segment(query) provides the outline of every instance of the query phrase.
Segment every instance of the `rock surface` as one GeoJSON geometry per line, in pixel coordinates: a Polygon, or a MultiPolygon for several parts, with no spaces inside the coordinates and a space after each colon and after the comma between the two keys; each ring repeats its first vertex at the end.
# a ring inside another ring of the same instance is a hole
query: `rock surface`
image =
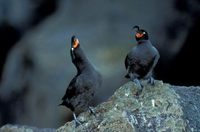
{"type": "Polygon", "coordinates": [[[56,132],[56,130],[51,128],[42,128],[42,129],[34,127],[26,126],[13,125],[7,124],[9,125],[6,125],[1,128],[0,127],[0,132],[56,132]]]}
{"type": "Polygon", "coordinates": [[[164,84],[160,81],[156,81],[155,86],[151,86],[144,81],[142,83],[144,87],[142,92],[138,95],[138,91],[137,87],[133,82],[129,82],[124,85],[118,89],[115,93],[108,101],[101,104],[95,108],[96,113],[96,117],[92,115],[88,112],[82,113],[79,115],[78,119],[84,123],[76,128],[74,124],[74,121],[66,123],[65,125],[61,127],[57,130],[58,132],[67,131],[72,131],[74,130],[78,132],[87,131],[99,131],[108,132],[106,131],[112,132],[116,131],[118,132],[122,131],[131,132],[145,132],[166,131],[170,131],[179,132],[186,131],[186,123],[184,119],[184,115],[182,107],[179,101],[180,97],[168,84],[164,84]]]}
{"type": "Polygon", "coordinates": [[[178,99],[182,108],[183,113],[184,113],[183,117],[186,121],[187,126],[186,129],[188,131],[192,131],[196,132],[197,131],[199,132],[200,130],[200,88],[198,87],[190,86],[192,87],[182,87],[172,86],[172,87],[175,91],[175,92],[179,94],[180,98],[178,99]]]}
{"type": "MultiPolygon", "coordinates": [[[[165,132],[193,132],[200,131],[200,104],[200,87],[186,87],[174,86],[164,83],[161,81],[156,81],[154,86],[152,86],[145,81],[142,81],[143,89],[141,93],[139,93],[138,88],[133,82],[129,82],[120,87],[107,101],[101,104],[94,108],[95,116],[89,113],[89,111],[84,112],[79,115],[78,118],[82,123],[82,125],[76,126],[74,121],[68,122],[64,125],[56,130],[57,132],[93,132],[97,131],[104,132],[165,132]]],[[[16,130],[31,129],[33,128],[19,127],[14,127],[9,125],[7,126],[3,126],[0,131],[7,132],[13,132],[16,130]],[[11,128],[9,131],[9,127],[11,128]]],[[[48,132],[56,131],[53,129],[43,129],[39,130],[34,128],[36,131],[50,131],[48,132]]]]}

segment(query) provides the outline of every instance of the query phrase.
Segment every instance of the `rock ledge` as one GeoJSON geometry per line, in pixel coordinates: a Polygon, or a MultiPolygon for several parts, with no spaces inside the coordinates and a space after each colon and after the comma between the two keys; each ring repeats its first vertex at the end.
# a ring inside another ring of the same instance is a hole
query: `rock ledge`
{"type": "Polygon", "coordinates": [[[106,101],[94,108],[96,114],[95,116],[89,113],[89,111],[84,112],[79,115],[78,118],[83,124],[76,127],[74,121],[68,122],[64,125],[56,130],[47,128],[43,129],[33,128],[35,127],[4,125],[0,130],[2,132],[55,132],[53,131],[62,132],[94,132],[98,131],[103,132],[186,132],[193,132],[200,131],[200,87],[195,87],[173,86],[156,80],[154,87],[142,80],[143,90],[138,96],[138,89],[134,82],[129,82],[120,87],[114,94],[106,101]]]}

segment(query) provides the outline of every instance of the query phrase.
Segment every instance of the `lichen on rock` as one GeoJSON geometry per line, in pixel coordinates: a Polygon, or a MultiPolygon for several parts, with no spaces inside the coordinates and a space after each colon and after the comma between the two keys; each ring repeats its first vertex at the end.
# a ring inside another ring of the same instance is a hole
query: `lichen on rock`
{"type": "Polygon", "coordinates": [[[68,122],[63,126],[57,129],[57,132],[69,131],[82,132],[94,131],[107,132],[119,132],[123,131],[130,132],[144,132],[166,131],[179,132],[185,131],[186,124],[183,118],[183,113],[182,108],[178,100],[180,98],[178,94],[171,88],[169,84],[165,84],[161,81],[156,81],[154,86],[150,85],[146,81],[142,81],[143,88],[142,92],[138,95],[138,87],[133,82],[129,82],[120,87],[107,101],[101,104],[94,108],[96,114],[95,116],[87,112],[82,113],[77,117],[83,124],[76,127],[74,121],[68,122]]]}
{"type": "Polygon", "coordinates": [[[24,126],[20,125],[16,125],[6,124],[8,125],[4,125],[4,126],[0,128],[0,132],[56,132],[56,129],[50,128],[40,128],[27,126],[23,125],[24,126]]]}
{"type": "Polygon", "coordinates": [[[142,92],[138,90],[137,85],[133,82],[129,82],[120,87],[107,101],[100,104],[94,108],[95,116],[88,111],[82,113],[77,117],[82,123],[82,125],[76,126],[74,120],[65,124],[57,129],[49,129],[47,128],[41,129],[34,127],[14,125],[6,125],[0,128],[0,132],[55,132],[53,131],[62,132],[196,132],[200,131],[200,87],[187,87],[175,86],[168,84],[164,83],[161,81],[155,81],[155,85],[150,85],[145,80],[141,82],[143,88],[142,92]]]}

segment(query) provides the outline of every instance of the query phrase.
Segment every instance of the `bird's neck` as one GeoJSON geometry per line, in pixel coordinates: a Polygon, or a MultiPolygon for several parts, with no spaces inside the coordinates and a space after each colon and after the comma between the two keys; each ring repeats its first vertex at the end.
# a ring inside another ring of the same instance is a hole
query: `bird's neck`
{"type": "Polygon", "coordinates": [[[139,40],[138,43],[139,45],[147,43],[151,43],[150,42],[149,40],[139,40]]]}
{"type": "Polygon", "coordinates": [[[75,62],[74,63],[77,69],[78,73],[79,73],[92,69],[93,67],[87,58],[80,46],[78,48],[74,50],[75,60],[75,62]]]}

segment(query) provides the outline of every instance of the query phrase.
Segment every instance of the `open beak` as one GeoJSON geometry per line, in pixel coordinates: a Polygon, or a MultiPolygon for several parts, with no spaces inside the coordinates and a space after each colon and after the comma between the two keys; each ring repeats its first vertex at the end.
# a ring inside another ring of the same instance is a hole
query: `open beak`
{"type": "Polygon", "coordinates": [[[136,35],[136,38],[141,38],[145,35],[141,33],[136,33],[135,37],[136,35]]]}
{"type": "Polygon", "coordinates": [[[72,49],[71,47],[72,52],[75,48],[77,48],[79,44],[79,41],[77,37],[76,36],[72,36],[71,41],[71,45],[72,49]]]}
{"type": "Polygon", "coordinates": [[[76,38],[75,37],[73,44],[73,48],[77,48],[79,44],[79,40],[76,38]]]}

